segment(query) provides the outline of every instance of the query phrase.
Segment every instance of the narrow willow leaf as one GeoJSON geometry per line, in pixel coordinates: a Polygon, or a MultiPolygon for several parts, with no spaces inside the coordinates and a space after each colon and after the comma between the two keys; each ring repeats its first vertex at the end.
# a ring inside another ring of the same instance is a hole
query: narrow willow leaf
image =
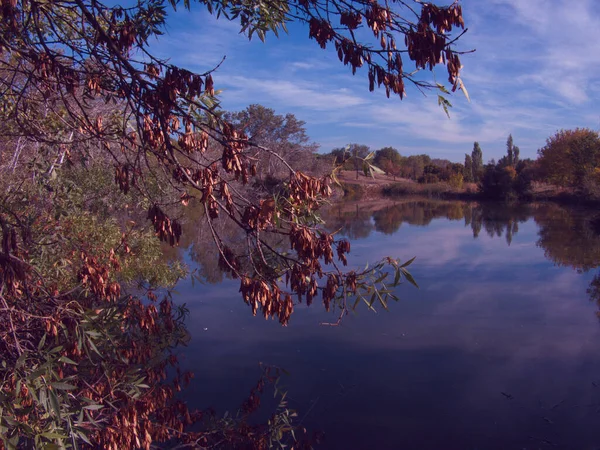
{"type": "Polygon", "coordinates": [[[402,268],[404,268],[410,265],[416,258],[416,256],[414,257],[400,266],[402,268]]]}
{"type": "Polygon", "coordinates": [[[50,404],[56,416],[56,418],[60,419],[61,418],[60,405],[58,399],[56,395],[53,391],[48,391],[49,395],[50,404]]]}
{"type": "Polygon", "coordinates": [[[413,277],[407,270],[403,269],[402,270],[404,277],[405,275],[406,280],[416,287],[419,288],[418,284],[416,282],[413,277]]]}
{"type": "Polygon", "coordinates": [[[53,382],[49,385],[53,388],[60,390],[71,390],[75,389],[76,386],[67,383],[61,382],[53,382]]]}
{"type": "Polygon", "coordinates": [[[105,407],[102,405],[96,404],[92,404],[90,405],[84,406],[84,409],[89,410],[96,411],[94,410],[99,410],[105,407]]]}

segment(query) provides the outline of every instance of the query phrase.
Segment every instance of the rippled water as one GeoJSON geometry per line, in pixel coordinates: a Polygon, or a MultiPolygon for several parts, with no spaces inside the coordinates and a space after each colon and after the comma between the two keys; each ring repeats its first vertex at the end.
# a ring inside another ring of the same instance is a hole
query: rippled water
{"type": "Polygon", "coordinates": [[[340,327],[321,327],[320,321],[336,319],[316,303],[309,308],[297,306],[288,328],[252,315],[239,296],[237,281],[223,280],[216,270],[216,258],[199,239],[190,245],[190,255],[201,272],[210,283],[194,288],[186,282],[179,289],[179,300],[190,308],[189,327],[193,338],[185,351],[184,366],[194,371],[197,378],[184,395],[192,407],[214,407],[221,412],[235,409],[257,381],[259,362],[283,367],[290,373],[281,380],[305,427],[325,432],[325,449],[526,449],[549,448],[580,449],[600,448],[600,323],[597,316],[600,287],[596,267],[600,265],[600,236],[594,231],[598,223],[595,211],[563,208],[555,205],[509,206],[411,200],[393,203],[347,204],[332,207],[324,214],[330,227],[352,238],[350,265],[360,266],[388,255],[405,260],[417,256],[411,270],[421,289],[404,284],[396,291],[402,300],[375,314],[359,306],[357,314],[348,316],[340,327]]]}

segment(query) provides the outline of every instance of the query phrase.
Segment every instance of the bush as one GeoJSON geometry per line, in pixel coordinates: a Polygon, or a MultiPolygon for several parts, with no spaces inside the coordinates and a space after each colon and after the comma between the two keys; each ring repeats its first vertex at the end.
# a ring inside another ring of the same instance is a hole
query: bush
{"type": "Polygon", "coordinates": [[[343,183],[342,186],[345,197],[349,199],[359,199],[363,197],[365,193],[365,188],[361,185],[357,184],[343,183]]]}
{"type": "Polygon", "coordinates": [[[513,166],[507,166],[488,164],[485,169],[482,180],[479,185],[479,189],[482,195],[490,199],[510,201],[531,196],[531,181],[528,171],[523,171],[519,173],[513,166]]]}
{"type": "Polygon", "coordinates": [[[446,183],[425,184],[401,183],[398,183],[382,188],[382,194],[390,197],[415,196],[424,196],[430,198],[441,198],[449,191],[449,187],[446,183]]]}
{"type": "Polygon", "coordinates": [[[463,175],[460,173],[455,173],[450,176],[449,183],[452,188],[457,189],[462,189],[463,185],[463,175]]]}

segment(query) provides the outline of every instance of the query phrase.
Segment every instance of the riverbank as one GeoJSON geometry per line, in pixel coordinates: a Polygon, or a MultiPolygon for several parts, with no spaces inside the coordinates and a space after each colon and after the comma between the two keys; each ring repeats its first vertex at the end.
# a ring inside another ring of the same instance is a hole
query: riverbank
{"type": "MultiPolygon", "coordinates": [[[[472,201],[484,201],[489,200],[481,194],[476,183],[464,183],[461,188],[456,188],[445,182],[426,184],[417,183],[413,180],[382,175],[376,175],[375,178],[367,177],[361,174],[356,178],[356,172],[350,171],[342,171],[338,177],[343,193],[343,197],[348,200],[373,200],[381,198],[423,197],[432,199],[472,201]]],[[[600,206],[600,199],[585,197],[573,189],[565,188],[543,183],[533,182],[530,194],[518,201],[533,202],[553,202],[566,205],[600,206]]]]}

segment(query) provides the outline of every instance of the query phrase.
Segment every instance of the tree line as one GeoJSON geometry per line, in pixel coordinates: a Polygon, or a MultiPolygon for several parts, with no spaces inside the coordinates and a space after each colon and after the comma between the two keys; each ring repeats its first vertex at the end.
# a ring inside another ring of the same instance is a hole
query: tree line
{"type": "MultiPolygon", "coordinates": [[[[424,184],[446,183],[457,190],[463,188],[465,183],[474,184],[481,195],[487,198],[501,200],[530,199],[536,183],[556,186],[566,189],[583,198],[595,200],[600,199],[600,138],[597,132],[589,129],[561,130],[547,140],[546,145],[538,150],[538,159],[522,158],[519,146],[515,144],[512,133],[506,138],[506,152],[498,161],[491,159],[485,164],[483,151],[479,142],[474,142],[471,152],[464,155],[464,162],[460,163],[423,154],[403,156],[395,147],[387,146],[373,151],[369,146],[357,143],[335,148],[327,153],[318,153],[319,146],[308,138],[306,123],[290,113],[278,114],[275,110],[254,103],[241,111],[227,113],[228,120],[239,132],[248,134],[256,144],[270,148],[270,152],[255,151],[258,171],[254,187],[258,186],[267,191],[276,191],[286,179],[288,165],[316,176],[321,176],[334,167],[355,171],[358,177],[368,168],[375,169],[396,179],[400,178],[424,184]]],[[[16,152],[10,155],[0,155],[0,166],[11,167],[18,156],[16,152]]]]}
{"type": "Polygon", "coordinates": [[[317,157],[327,160],[333,165],[341,166],[344,170],[355,170],[358,176],[368,157],[372,156],[369,162],[388,175],[413,181],[424,184],[447,183],[453,188],[460,189],[466,183],[474,183],[482,196],[492,199],[504,200],[525,199],[532,197],[535,185],[549,185],[561,188],[580,198],[591,200],[600,200],[600,137],[597,131],[586,128],[579,128],[572,130],[560,130],[547,139],[545,146],[537,150],[538,159],[521,158],[520,148],[515,143],[511,133],[506,139],[506,153],[497,161],[492,158],[485,164],[483,150],[478,142],[474,142],[471,152],[465,154],[463,163],[453,162],[447,159],[433,158],[426,154],[402,156],[395,147],[386,147],[373,151],[366,145],[353,143],[345,147],[339,147],[317,157]]]}

